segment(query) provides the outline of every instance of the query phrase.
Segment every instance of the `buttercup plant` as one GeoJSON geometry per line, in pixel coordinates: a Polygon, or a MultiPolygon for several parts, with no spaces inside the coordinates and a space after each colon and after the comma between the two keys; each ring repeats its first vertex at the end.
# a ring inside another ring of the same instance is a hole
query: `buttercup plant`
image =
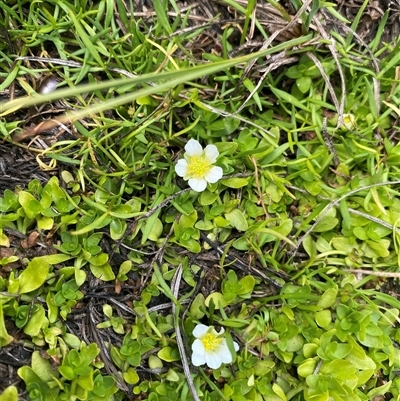
{"type": "Polygon", "coordinates": [[[215,145],[207,145],[204,150],[198,140],[190,139],[185,146],[186,152],[183,159],[180,159],[175,166],[175,171],[179,177],[183,177],[184,180],[188,181],[190,187],[197,192],[201,192],[205,190],[207,186],[207,183],[215,183],[222,178],[223,172],[221,167],[212,165],[216,162],[219,153],[215,145]]]}
{"type": "MultiPolygon", "coordinates": [[[[223,336],[224,332],[223,327],[219,333],[215,330],[213,326],[208,327],[208,326],[201,324],[197,324],[193,331],[193,334],[196,339],[192,345],[192,361],[193,365],[198,366],[205,364],[213,369],[218,369],[222,363],[233,363],[233,357],[228,347],[226,340],[223,336]]],[[[235,351],[239,351],[239,345],[235,342],[233,342],[235,351]]]]}

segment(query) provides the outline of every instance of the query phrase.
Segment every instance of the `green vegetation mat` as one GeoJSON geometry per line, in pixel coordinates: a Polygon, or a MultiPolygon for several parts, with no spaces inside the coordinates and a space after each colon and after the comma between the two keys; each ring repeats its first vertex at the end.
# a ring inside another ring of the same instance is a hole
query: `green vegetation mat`
{"type": "Polygon", "coordinates": [[[0,313],[0,401],[88,400],[209,401],[400,401],[400,165],[399,6],[396,1],[355,2],[222,0],[214,1],[47,0],[43,1],[0,0],[0,313]]]}

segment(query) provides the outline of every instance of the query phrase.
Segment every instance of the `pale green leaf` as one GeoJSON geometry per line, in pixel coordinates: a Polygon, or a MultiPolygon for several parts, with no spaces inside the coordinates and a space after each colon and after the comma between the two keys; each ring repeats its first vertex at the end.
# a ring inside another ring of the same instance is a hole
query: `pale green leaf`
{"type": "Polygon", "coordinates": [[[19,277],[19,293],[21,294],[28,293],[37,289],[42,285],[43,285],[48,275],[50,267],[50,263],[46,260],[50,255],[46,257],[39,257],[32,259],[32,260],[21,274],[19,277]]]}

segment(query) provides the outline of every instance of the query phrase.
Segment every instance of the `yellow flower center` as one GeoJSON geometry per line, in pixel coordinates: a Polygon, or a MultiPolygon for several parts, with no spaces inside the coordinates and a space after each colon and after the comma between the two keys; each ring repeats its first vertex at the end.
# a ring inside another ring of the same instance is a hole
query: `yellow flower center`
{"type": "Polygon", "coordinates": [[[193,156],[188,163],[188,169],[187,174],[192,178],[200,178],[205,176],[208,171],[210,167],[210,163],[202,156],[193,156]]]}
{"type": "Polygon", "coordinates": [[[216,337],[214,334],[208,333],[201,339],[206,350],[207,351],[214,351],[219,345],[221,341],[221,339],[216,337]]]}

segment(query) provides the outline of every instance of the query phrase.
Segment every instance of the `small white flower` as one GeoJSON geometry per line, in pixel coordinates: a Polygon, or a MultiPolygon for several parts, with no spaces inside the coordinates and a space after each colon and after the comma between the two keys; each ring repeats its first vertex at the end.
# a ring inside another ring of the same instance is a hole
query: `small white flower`
{"type": "MultiPolygon", "coordinates": [[[[215,330],[213,326],[208,327],[202,324],[197,324],[193,331],[193,334],[196,339],[192,345],[192,361],[193,365],[198,366],[206,364],[212,369],[216,369],[220,367],[222,363],[232,363],[233,359],[232,355],[229,349],[225,338],[222,337],[224,331],[223,327],[219,333],[215,330]]],[[[239,351],[239,345],[235,342],[233,342],[235,351],[239,351]]]]}
{"type": "Polygon", "coordinates": [[[355,116],[352,114],[343,114],[343,121],[342,128],[344,128],[351,131],[356,129],[355,116]]]}
{"type": "Polygon", "coordinates": [[[190,187],[197,192],[201,192],[205,190],[208,183],[215,183],[222,178],[223,172],[222,168],[217,166],[213,166],[217,159],[219,153],[215,145],[207,145],[204,150],[198,141],[190,138],[185,147],[186,152],[183,159],[180,159],[175,166],[175,171],[177,175],[188,181],[190,187]]]}

